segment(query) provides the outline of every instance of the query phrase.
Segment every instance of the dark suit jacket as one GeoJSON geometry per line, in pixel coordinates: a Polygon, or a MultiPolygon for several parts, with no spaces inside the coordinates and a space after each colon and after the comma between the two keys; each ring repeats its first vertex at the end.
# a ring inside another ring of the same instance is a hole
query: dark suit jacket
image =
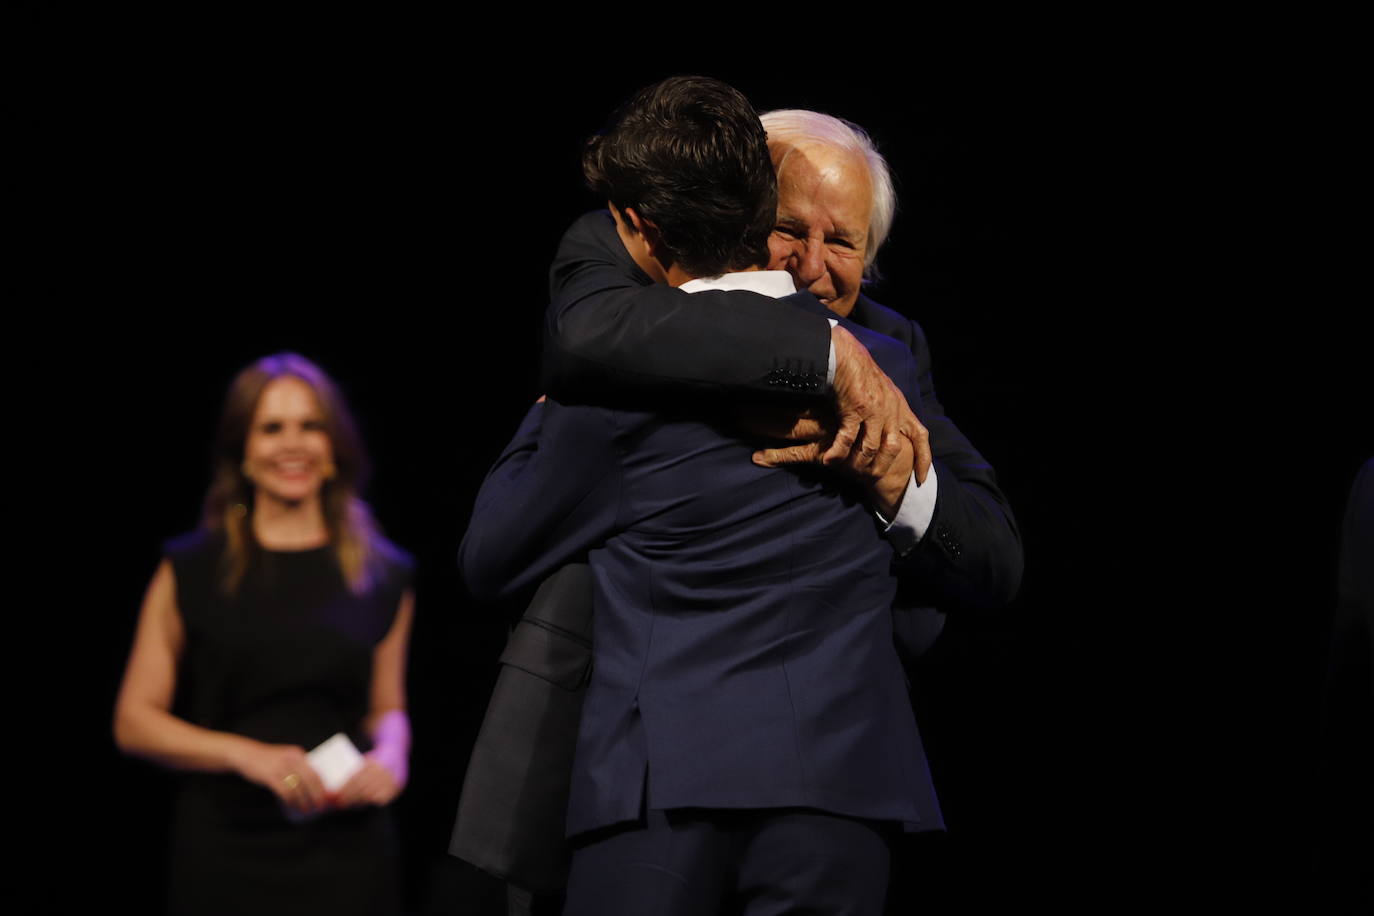
{"type": "MultiPolygon", "coordinates": [[[[547,314],[545,390],[566,403],[623,403],[627,393],[652,392],[655,404],[665,395],[737,395],[741,389],[767,396],[820,393],[825,387],[830,335],[826,311],[800,316],[784,301],[748,292],[705,292],[693,294],[651,282],[634,264],[619,241],[607,211],[585,214],[566,232],[551,270],[551,304],[547,314]]],[[[911,586],[908,598],[946,606],[1000,607],[1010,601],[1019,586],[1023,563],[1019,531],[990,465],[950,420],[935,393],[926,338],[919,325],[861,295],[850,320],[904,343],[916,361],[916,390],[909,398],[913,410],[928,430],[940,487],[929,533],[900,563],[899,575],[911,586]]]]}
{"type": "Polygon", "coordinates": [[[573,762],[585,689],[591,673],[592,584],[589,565],[571,562],[544,581],[511,635],[500,660],[500,672],[468,764],[449,852],[523,889],[546,893],[562,890],[566,880],[570,852],[564,834],[573,762]]]}
{"type": "MultiPolygon", "coordinates": [[[[657,399],[677,386],[708,394],[739,386],[766,393],[806,391],[823,384],[830,330],[824,316],[795,310],[789,303],[745,292],[687,294],[664,287],[652,287],[619,242],[606,212],[585,215],[566,233],[552,268],[548,384],[572,400],[623,397],[624,391],[650,387],[657,399]]],[[[563,883],[567,853],[561,828],[566,807],[566,781],[557,775],[570,756],[577,715],[568,711],[580,698],[569,660],[588,655],[587,595],[575,593],[567,577],[545,584],[526,619],[514,632],[468,771],[450,852],[529,889],[557,889],[563,883]]],[[[906,344],[915,357],[918,398],[913,407],[930,430],[936,456],[966,474],[970,487],[987,487],[993,502],[1006,509],[990,470],[944,414],[931,381],[929,352],[919,325],[862,296],[851,317],[906,344]]],[[[892,615],[897,644],[909,662],[935,642],[945,615],[918,602],[933,591],[921,577],[919,563],[897,564],[907,595],[892,615]]],[[[971,590],[971,604],[997,603],[999,591],[1014,591],[1020,572],[1020,547],[1008,509],[1003,522],[1012,540],[1002,547],[1006,581],[971,590]]]]}
{"type": "MultiPolygon", "coordinates": [[[[568,817],[570,835],[636,818],[644,808],[809,808],[929,829],[942,827],[893,642],[890,611],[896,590],[890,549],[852,485],[815,470],[761,469],[748,460],[753,448],[713,422],[621,409],[567,406],[551,401],[535,407],[483,485],[461,553],[464,577],[477,597],[507,594],[540,581],[573,558],[589,555],[595,591],[593,676],[584,705],[568,817]]],[[[851,326],[892,379],[914,399],[916,367],[908,351],[891,339],[851,326]]],[[[791,300],[820,310],[815,298],[803,293],[791,300]]]]}

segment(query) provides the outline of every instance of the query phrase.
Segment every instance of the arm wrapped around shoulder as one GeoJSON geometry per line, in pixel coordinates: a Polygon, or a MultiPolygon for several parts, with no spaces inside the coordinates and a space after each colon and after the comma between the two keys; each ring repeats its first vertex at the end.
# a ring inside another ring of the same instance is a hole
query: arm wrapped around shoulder
{"type": "Polygon", "coordinates": [[[830,330],[824,316],[805,312],[786,302],[748,291],[709,291],[692,294],[650,281],[628,256],[607,211],[584,214],[564,235],[550,271],[550,304],[546,318],[545,389],[565,402],[603,400],[622,392],[680,394],[688,392],[749,390],[771,395],[792,394],[774,381],[779,365],[825,374],[829,356],[830,330]]]}

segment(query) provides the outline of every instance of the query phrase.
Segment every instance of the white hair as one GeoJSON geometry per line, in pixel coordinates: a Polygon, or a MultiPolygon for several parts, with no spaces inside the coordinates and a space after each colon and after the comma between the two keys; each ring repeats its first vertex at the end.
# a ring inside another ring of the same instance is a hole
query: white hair
{"type": "Polygon", "coordinates": [[[874,265],[877,253],[890,231],[896,208],[896,195],[886,161],[865,131],[852,122],[814,111],[795,109],[769,111],[760,116],[767,133],[769,144],[793,147],[807,143],[822,144],[862,156],[870,174],[873,196],[865,261],[864,280],[869,281],[877,279],[878,273],[874,265]]]}

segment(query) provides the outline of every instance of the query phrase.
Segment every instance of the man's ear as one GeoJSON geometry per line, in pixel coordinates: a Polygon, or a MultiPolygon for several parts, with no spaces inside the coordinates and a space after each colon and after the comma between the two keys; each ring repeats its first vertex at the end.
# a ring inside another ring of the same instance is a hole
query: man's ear
{"type": "Polygon", "coordinates": [[[637,266],[655,282],[668,283],[666,268],[655,255],[659,245],[659,234],[655,225],[642,217],[633,207],[617,208],[614,203],[608,201],[608,207],[613,217],[619,237],[625,249],[637,266]]]}
{"type": "Polygon", "coordinates": [[[657,227],[653,222],[642,217],[635,208],[626,206],[623,211],[623,218],[627,220],[633,231],[641,235],[645,241],[651,256],[667,263],[671,263],[662,248],[661,237],[657,227]]]}
{"type": "Polygon", "coordinates": [[[622,219],[626,221],[628,227],[633,231],[637,233],[642,233],[647,222],[634,207],[627,206],[621,212],[622,219]]]}
{"type": "Polygon", "coordinates": [[[631,225],[627,215],[629,208],[622,210],[615,205],[613,201],[607,200],[607,207],[618,227],[624,227],[627,231],[632,232],[639,231],[631,225]]]}

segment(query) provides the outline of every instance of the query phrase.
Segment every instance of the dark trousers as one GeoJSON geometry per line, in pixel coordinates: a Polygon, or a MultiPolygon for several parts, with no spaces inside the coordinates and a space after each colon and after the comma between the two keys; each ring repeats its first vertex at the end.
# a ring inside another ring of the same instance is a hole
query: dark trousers
{"type": "Polygon", "coordinates": [[[881,916],[889,877],[890,853],[883,825],[807,810],[727,811],[692,809],[673,811],[649,811],[645,823],[601,831],[586,838],[573,855],[564,916],[713,916],[779,916],[796,913],[811,916],[881,916]]]}

